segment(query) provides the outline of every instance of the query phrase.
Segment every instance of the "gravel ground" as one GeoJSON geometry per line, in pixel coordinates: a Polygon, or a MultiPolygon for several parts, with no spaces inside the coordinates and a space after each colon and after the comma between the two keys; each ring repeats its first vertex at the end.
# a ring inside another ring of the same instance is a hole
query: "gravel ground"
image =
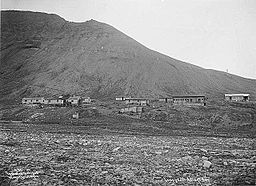
{"type": "Polygon", "coordinates": [[[56,132],[50,132],[51,125],[46,126],[49,130],[43,131],[35,125],[31,131],[29,126],[27,129],[17,130],[0,125],[0,185],[114,185],[221,185],[256,185],[256,140],[251,138],[232,138],[210,137],[158,136],[150,136],[111,134],[100,134],[96,135],[83,133],[63,133],[62,131],[56,132]]]}

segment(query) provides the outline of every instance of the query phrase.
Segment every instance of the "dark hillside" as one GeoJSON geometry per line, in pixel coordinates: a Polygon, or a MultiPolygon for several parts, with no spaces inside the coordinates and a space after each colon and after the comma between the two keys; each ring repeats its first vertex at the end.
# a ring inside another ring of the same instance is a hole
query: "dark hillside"
{"type": "Polygon", "coordinates": [[[90,96],[94,98],[107,99],[113,98],[120,95],[151,97],[166,96],[173,94],[205,93],[208,97],[222,99],[224,93],[250,93],[254,99],[256,93],[256,80],[247,79],[223,72],[211,70],[207,70],[191,64],[182,62],[151,50],[109,25],[92,20],[82,23],[74,23],[68,22],[56,15],[42,13],[13,11],[1,11],[1,53],[0,76],[0,97],[4,99],[32,95],[39,95],[43,96],[59,94],[78,94],[90,96]]]}

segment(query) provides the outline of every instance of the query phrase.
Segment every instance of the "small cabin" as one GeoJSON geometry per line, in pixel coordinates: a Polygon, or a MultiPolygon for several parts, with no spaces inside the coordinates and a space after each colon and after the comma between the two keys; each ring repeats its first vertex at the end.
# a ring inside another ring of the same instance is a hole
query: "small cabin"
{"type": "Polygon", "coordinates": [[[145,106],[149,104],[149,99],[145,98],[125,98],[125,103],[128,104],[134,104],[138,105],[145,106]]]}
{"type": "Polygon", "coordinates": [[[172,96],[173,100],[173,104],[176,105],[198,105],[205,106],[206,104],[206,99],[205,95],[174,95],[176,96],[172,96]]]}
{"type": "Polygon", "coordinates": [[[82,100],[80,96],[71,96],[73,97],[69,97],[67,100],[67,102],[69,105],[76,106],[80,105],[82,100]]]}
{"type": "Polygon", "coordinates": [[[45,100],[44,104],[56,106],[64,106],[65,102],[63,99],[55,98],[49,98],[45,100]]]}
{"type": "Polygon", "coordinates": [[[142,113],[143,111],[143,107],[127,107],[129,108],[124,108],[120,110],[121,113],[125,113],[129,112],[136,113],[142,113]]]}
{"type": "Polygon", "coordinates": [[[230,101],[233,102],[231,101],[240,102],[248,102],[249,100],[249,98],[250,94],[225,94],[225,99],[226,101],[230,101]]]}
{"type": "Polygon", "coordinates": [[[173,98],[159,98],[158,100],[159,102],[168,103],[172,103],[173,102],[173,98]]]}
{"type": "Polygon", "coordinates": [[[73,119],[79,119],[79,113],[74,113],[72,116],[73,119]]]}
{"type": "Polygon", "coordinates": [[[91,103],[91,101],[90,97],[86,97],[88,98],[83,98],[82,102],[83,104],[87,104],[91,103]]]}
{"type": "Polygon", "coordinates": [[[36,97],[34,98],[23,98],[22,100],[22,104],[44,104],[45,99],[42,97],[36,97]]]}
{"type": "Polygon", "coordinates": [[[125,97],[116,97],[116,101],[124,101],[125,99],[125,97]]]}

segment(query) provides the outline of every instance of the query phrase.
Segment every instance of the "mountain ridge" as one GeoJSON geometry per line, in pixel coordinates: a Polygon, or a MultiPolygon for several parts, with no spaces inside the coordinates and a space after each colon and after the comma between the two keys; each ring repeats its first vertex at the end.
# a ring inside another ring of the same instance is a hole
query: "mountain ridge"
{"type": "Polygon", "coordinates": [[[32,95],[49,96],[61,94],[76,94],[87,95],[99,99],[111,99],[117,96],[133,96],[154,97],[169,96],[173,94],[205,94],[211,98],[223,99],[224,93],[250,93],[254,99],[256,92],[256,80],[241,77],[223,72],[210,69],[206,69],[189,63],[183,62],[149,49],[125,34],[110,25],[93,20],[80,23],[69,22],[57,15],[26,11],[1,11],[1,35],[0,94],[2,98],[30,96],[32,95]]]}

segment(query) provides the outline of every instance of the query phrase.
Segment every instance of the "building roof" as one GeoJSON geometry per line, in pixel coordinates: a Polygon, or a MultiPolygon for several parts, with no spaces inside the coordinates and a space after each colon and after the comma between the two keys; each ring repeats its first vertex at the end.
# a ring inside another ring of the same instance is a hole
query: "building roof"
{"type": "Polygon", "coordinates": [[[77,100],[81,99],[81,96],[73,96],[71,97],[70,97],[66,100],[77,100]]]}
{"type": "Polygon", "coordinates": [[[204,95],[198,94],[200,95],[173,95],[172,98],[184,98],[197,97],[205,97],[205,95],[204,95]]]}
{"type": "Polygon", "coordinates": [[[44,99],[44,97],[35,97],[31,98],[21,98],[24,99],[28,99],[32,100],[37,99],[37,100],[42,99],[44,99]]]}
{"type": "Polygon", "coordinates": [[[47,101],[52,100],[60,100],[65,101],[63,99],[57,98],[48,98],[44,100],[49,100],[47,101]]]}
{"type": "Polygon", "coordinates": [[[149,100],[149,98],[125,98],[125,100],[149,100]]]}
{"type": "Polygon", "coordinates": [[[251,94],[225,94],[225,98],[227,96],[232,96],[230,97],[235,96],[249,96],[251,94]]]}

